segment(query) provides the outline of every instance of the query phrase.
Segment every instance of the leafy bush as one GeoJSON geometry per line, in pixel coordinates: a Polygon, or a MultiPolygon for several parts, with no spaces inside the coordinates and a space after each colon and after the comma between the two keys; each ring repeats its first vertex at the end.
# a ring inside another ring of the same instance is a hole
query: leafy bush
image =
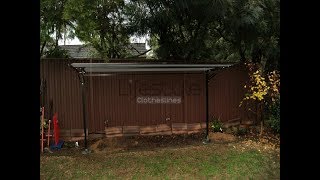
{"type": "Polygon", "coordinates": [[[269,117],[266,122],[267,124],[274,132],[279,133],[280,133],[280,96],[274,103],[270,105],[269,110],[269,117]]]}
{"type": "Polygon", "coordinates": [[[67,50],[63,49],[59,48],[61,47],[55,47],[57,48],[50,49],[46,52],[45,53],[45,57],[48,58],[69,58],[69,55],[67,50]]]}
{"type": "Polygon", "coordinates": [[[223,131],[222,127],[223,129],[223,124],[220,120],[218,117],[218,119],[214,117],[212,117],[212,119],[210,127],[211,127],[213,132],[221,132],[223,131]]]}
{"type": "MultiPolygon", "coordinates": [[[[45,131],[48,127],[48,119],[44,119],[44,127],[43,125],[44,129],[45,131]]],[[[40,133],[42,129],[41,126],[41,116],[40,118],[40,133]]]]}

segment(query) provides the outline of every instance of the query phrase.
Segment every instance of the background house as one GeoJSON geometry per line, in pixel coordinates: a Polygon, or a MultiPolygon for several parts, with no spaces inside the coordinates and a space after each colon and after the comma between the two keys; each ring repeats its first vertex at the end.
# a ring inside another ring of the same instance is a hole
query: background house
{"type": "MultiPolygon", "coordinates": [[[[93,47],[85,45],[59,45],[60,48],[66,50],[71,58],[83,59],[84,58],[99,58],[99,57],[96,50],[93,47]]],[[[144,43],[130,43],[128,47],[126,47],[126,48],[131,55],[137,58],[146,58],[146,51],[147,53],[146,44],[144,43]]]]}

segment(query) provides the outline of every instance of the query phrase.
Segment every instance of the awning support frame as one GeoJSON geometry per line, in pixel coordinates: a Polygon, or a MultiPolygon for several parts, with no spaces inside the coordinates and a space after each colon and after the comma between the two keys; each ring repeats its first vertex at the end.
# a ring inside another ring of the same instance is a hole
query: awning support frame
{"type": "MultiPolygon", "coordinates": [[[[72,63],[71,65],[78,73],[80,81],[82,98],[83,120],[84,132],[84,136],[85,150],[81,154],[89,154],[90,150],[88,149],[87,134],[88,133],[87,128],[86,102],[85,89],[85,78],[86,68],[90,68],[89,70],[95,69],[95,70],[99,69],[99,65],[103,64],[105,66],[103,63],[92,63],[88,64],[84,63],[72,63]]],[[[190,68],[189,70],[196,70],[203,71],[205,75],[205,88],[206,122],[206,136],[203,142],[205,144],[210,143],[209,132],[209,119],[208,96],[208,86],[210,79],[214,77],[215,73],[210,75],[210,71],[218,67],[222,67],[222,68],[231,66],[231,64],[225,65],[207,65],[209,64],[202,65],[198,64],[196,65],[190,65],[194,68],[204,68],[202,69],[194,69],[190,68]]],[[[180,66],[183,67],[188,67],[188,65],[179,64],[159,65],[155,66],[156,65],[142,65],[129,63],[127,64],[121,64],[128,67],[125,68],[130,68],[127,70],[132,72],[139,71],[145,71],[144,68],[150,68],[151,73],[155,68],[154,67],[158,67],[157,71],[162,70],[158,68],[160,67],[165,69],[162,71],[173,71],[177,70],[180,66]],[[154,66],[152,70],[151,66],[154,66]]],[[[109,69],[106,71],[118,72],[116,71],[122,72],[126,72],[121,69],[116,69],[121,67],[120,64],[115,63],[103,68],[109,69]]],[[[182,70],[187,71],[185,68],[182,70]]],[[[92,74],[89,75],[92,76],[92,74]]],[[[95,71],[98,72],[100,71],[95,71]]]]}
{"type": "Polygon", "coordinates": [[[84,77],[86,72],[85,72],[84,68],[79,68],[79,70],[77,69],[79,80],[80,78],[80,84],[82,99],[83,122],[84,132],[84,142],[85,148],[83,152],[82,150],[82,154],[89,154],[90,152],[89,148],[88,150],[87,135],[87,123],[86,108],[86,104],[85,87],[85,79],[84,77]]]}

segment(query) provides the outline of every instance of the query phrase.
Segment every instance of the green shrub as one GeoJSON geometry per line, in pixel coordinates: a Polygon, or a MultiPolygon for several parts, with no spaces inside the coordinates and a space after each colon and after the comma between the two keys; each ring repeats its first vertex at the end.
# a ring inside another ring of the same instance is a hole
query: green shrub
{"type": "Polygon", "coordinates": [[[61,47],[55,47],[57,48],[53,48],[49,50],[46,52],[45,53],[45,57],[48,58],[69,58],[69,55],[67,50],[63,49],[59,48],[61,47]]]}
{"type": "Polygon", "coordinates": [[[279,133],[280,133],[280,96],[274,103],[270,105],[268,112],[269,113],[269,117],[266,122],[267,124],[274,132],[279,133]]]}
{"type": "Polygon", "coordinates": [[[213,132],[222,132],[223,130],[223,124],[220,120],[218,117],[218,119],[214,117],[212,117],[211,125],[210,126],[213,132]]]}
{"type": "MultiPolygon", "coordinates": [[[[45,131],[48,127],[48,119],[44,119],[44,125],[43,126],[45,131]]],[[[41,120],[41,116],[40,118],[40,133],[42,129],[41,127],[43,127],[41,125],[42,121],[41,120]]]]}

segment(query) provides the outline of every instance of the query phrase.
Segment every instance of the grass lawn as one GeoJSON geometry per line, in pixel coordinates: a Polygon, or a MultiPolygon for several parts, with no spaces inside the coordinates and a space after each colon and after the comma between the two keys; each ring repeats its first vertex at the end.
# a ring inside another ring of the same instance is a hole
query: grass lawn
{"type": "Polygon", "coordinates": [[[279,150],[272,150],[261,147],[260,149],[250,145],[245,145],[244,142],[233,142],[235,143],[221,144],[212,143],[205,145],[201,144],[197,145],[178,147],[168,147],[164,148],[128,151],[120,151],[109,153],[104,152],[94,153],[87,155],[82,155],[81,150],[75,149],[63,151],[57,153],[41,155],[40,161],[41,165],[40,172],[41,179],[280,179],[280,159],[279,150]]]}

